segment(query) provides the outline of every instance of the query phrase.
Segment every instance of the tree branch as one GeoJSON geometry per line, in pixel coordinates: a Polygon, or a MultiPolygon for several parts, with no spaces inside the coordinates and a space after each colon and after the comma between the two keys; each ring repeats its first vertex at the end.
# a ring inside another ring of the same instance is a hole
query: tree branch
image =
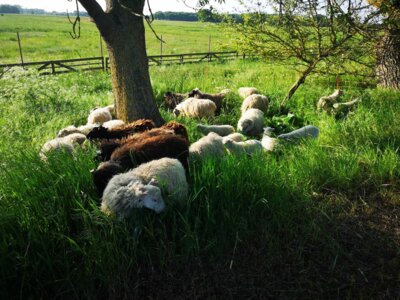
{"type": "Polygon", "coordinates": [[[108,16],[103,10],[96,0],[78,0],[88,13],[93,20],[94,20],[96,25],[104,38],[107,39],[112,31],[113,23],[111,19],[108,16]]]}

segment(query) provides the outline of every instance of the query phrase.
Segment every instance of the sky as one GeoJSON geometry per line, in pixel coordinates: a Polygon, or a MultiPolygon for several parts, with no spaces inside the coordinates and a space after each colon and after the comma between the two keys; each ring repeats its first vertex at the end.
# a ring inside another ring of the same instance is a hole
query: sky
{"type": "MultiPolygon", "coordinates": [[[[75,0],[71,2],[67,0],[0,0],[0,4],[4,4],[19,5],[25,8],[36,8],[43,9],[47,11],[54,11],[65,12],[68,8],[69,12],[75,10],[75,0]]],[[[150,0],[151,8],[153,12],[160,11],[178,11],[193,12],[194,10],[188,7],[184,4],[182,0],[150,0]]],[[[225,11],[234,12],[236,0],[227,0],[223,7],[218,7],[218,9],[225,11]]],[[[196,0],[189,0],[186,2],[190,5],[195,6],[196,0]]],[[[105,0],[96,0],[101,4],[104,9],[105,6],[105,0]]],[[[216,7],[219,5],[212,5],[216,7]]]]}

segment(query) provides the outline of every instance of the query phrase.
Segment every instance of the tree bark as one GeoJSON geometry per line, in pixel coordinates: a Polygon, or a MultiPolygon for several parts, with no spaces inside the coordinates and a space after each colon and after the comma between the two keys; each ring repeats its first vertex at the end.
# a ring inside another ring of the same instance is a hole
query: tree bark
{"type": "Polygon", "coordinates": [[[164,121],[161,116],[155,102],[150,79],[145,39],[145,30],[143,16],[144,0],[126,1],[129,7],[121,6],[119,1],[106,0],[107,9],[105,13],[95,0],[79,0],[89,14],[94,20],[103,37],[108,49],[110,60],[112,84],[115,100],[115,107],[117,118],[130,122],[139,119],[151,119],[158,125],[162,125],[164,121]]]}
{"type": "MultiPolygon", "coordinates": [[[[385,33],[383,37],[377,47],[377,59],[376,72],[378,87],[385,88],[400,89],[400,27],[390,27],[385,33]]],[[[400,21],[400,17],[398,20],[400,21]]]]}

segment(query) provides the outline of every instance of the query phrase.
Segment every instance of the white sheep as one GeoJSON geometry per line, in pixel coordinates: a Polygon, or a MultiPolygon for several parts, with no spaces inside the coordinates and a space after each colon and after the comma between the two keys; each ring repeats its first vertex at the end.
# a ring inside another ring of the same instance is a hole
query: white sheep
{"type": "Polygon", "coordinates": [[[62,138],[55,138],[57,139],[50,140],[45,143],[42,147],[39,154],[41,159],[44,161],[46,161],[49,154],[56,151],[62,151],[66,153],[71,154],[73,153],[74,149],[73,145],[70,142],[66,141],[62,138]]]}
{"type": "Polygon", "coordinates": [[[101,211],[109,215],[115,215],[120,220],[129,217],[132,213],[134,208],[147,208],[159,213],[165,209],[165,203],[162,197],[160,188],[154,185],[152,181],[147,184],[142,183],[140,179],[130,172],[114,176],[109,182],[102,196],[101,211]]]}
{"type": "Polygon", "coordinates": [[[236,133],[233,133],[222,138],[223,143],[228,140],[231,140],[237,142],[241,142],[245,140],[245,136],[239,133],[235,132],[236,133]]]}
{"type": "Polygon", "coordinates": [[[246,111],[251,108],[255,108],[260,110],[264,112],[266,112],[268,108],[268,99],[266,96],[258,94],[252,94],[244,99],[244,100],[241,107],[241,112],[242,114],[246,111]]]}
{"type": "Polygon", "coordinates": [[[208,125],[198,124],[196,127],[200,132],[204,134],[209,134],[207,133],[212,132],[216,133],[221,136],[226,136],[235,132],[235,130],[233,126],[229,125],[208,125]]]}
{"type": "Polygon", "coordinates": [[[68,135],[63,137],[58,137],[54,139],[47,141],[42,147],[40,151],[40,156],[42,160],[46,160],[49,153],[55,151],[64,151],[68,153],[72,154],[74,149],[76,145],[82,145],[86,140],[86,136],[80,133],[72,133],[68,135]]]}
{"type": "Polygon", "coordinates": [[[328,96],[324,96],[320,98],[317,104],[317,110],[319,111],[323,111],[330,112],[333,107],[334,104],[338,102],[336,101],[343,95],[343,91],[339,89],[336,89],[332,94],[328,96]]]}
{"type": "Polygon", "coordinates": [[[210,156],[217,157],[223,157],[225,154],[225,148],[222,141],[222,137],[215,133],[211,132],[208,135],[203,137],[196,142],[190,145],[189,150],[189,159],[193,160],[199,159],[210,156]]]}
{"type": "Polygon", "coordinates": [[[64,137],[69,135],[73,133],[80,133],[86,135],[95,127],[97,127],[100,125],[96,124],[88,124],[81,126],[77,127],[73,125],[68,126],[62,129],[58,132],[57,137],[64,137]]]}
{"type": "Polygon", "coordinates": [[[240,97],[244,99],[249,96],[253,94],[259,94],[259,92],[257,88],[253,87],[241,87],[238,89],[238,93],[240,97]]]}
{"type": "Polygon", "coordinates": [[[215,103],[212,101],[207,99],[189,98],[184,101],[178,104],[175,108],[173,112],[176,116],[182,115],[190,118],[194,118],[213,117],[217,108],[215,103]]]}
{"type": "Polygon", "coordinates": [[[99,108],[92,110],[88,117],[87,124],[100,124],[100,125],[108,121],[112,120],[112,116],[108,107],[102,107],[104,108],[99,108]]]}
{"type": "Polygon", "coordinates": [[[78,133],[73,133],[71,134],[61,138],[58,139],[60,139],[67,143],[69,143],[73,146],[76,144],[81,145],[87,140],[86,136],[84,134],[78,133]]]}
{"type": "Polygon", "coordinates": [[[294,142],[300,140],[300,139],[313,138],[317,138],[319,134],[319,130],[316,126],[308,125],[293,131],[289,133],[278,135],[277,139],[284,139],[288,141],[294,142]]]}
{"type": "Polygon", "coordinates": [[[171,158],[160,158],[162,159],[155,160],[142,164],[129,172],[141,179],[142,183],[147,183],[153,180],[153,185],[159,186],[170,198],[177,202],[184,202],[187,198],[189,189],[185,173],[185,170],[179,160],[171,158]]]}
{"type": "Polygon", "coordinates": [[[249,140],[242,142],[236,142],[232,140],[225,140],[224,144],[230,154],[235,155],[245,155],[261,154],[263,151],[263,147],[260,141],[256,140],[249,140]]]}
{"type": "Polygon", "coordinates": [[[243,134],[251,136],[255,136],[260,135],[263,131],[264,118],[264,114],[261,110],[252,108],[244,112],[244,113],[241,117],[238,122],[238,131],[244,132],[243,133],[243,134]]]}
{"type": "Polygon", "coordinates": [[[266,127],[265,129],[264,127],[264,133],[262,138],[261,143],[263,147],[264,151],[274,151],[278,143],[278,142],[277,138],[272,138],[270,135],[270,134],[274,129],[270,127],[266,127]]]}
{"type": "Polygon", "coordinates": [[[112,129],[125,125],[125,122],[121,120],[117,119],[113,120],[111,120],[106,122],[102,124],[103,127],[108,129],[112,129]]]}

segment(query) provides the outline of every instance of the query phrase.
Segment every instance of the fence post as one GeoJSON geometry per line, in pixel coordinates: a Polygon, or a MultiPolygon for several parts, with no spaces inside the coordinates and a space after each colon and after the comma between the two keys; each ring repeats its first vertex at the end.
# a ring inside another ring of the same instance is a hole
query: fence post
{"type": "Polygon", "coordinates": [[[20,55],[20,62],[23,67],[24,65],[22,52],[22,48],[21,46],[19,32],[17,32],[17,37],[19,49],[20,55]]]}
{"type": "Polygon", "coordinates": [[[51,62],[52,75],[53,74],[55,74],[55,67],[54,62],[51,62]]]}
{"type": "Polygon", "coordinates": [[[160,64],[162,64],[163,50],[163,38],[161,34],[160,36],[160,64]]]}
{"type": "Polygon", "coordinates": [[[99,33],[99,37],[100,51],[100,55],[102,59],[101,60],[102,68],[104,72],[105,70],[105,66],[103,52],[102,38],[101,33],[99,33]]]}
{"type": "Polygon", "coordinates": [[[208,61],[210,62],[212,58],[210,52],[211,54],[211,35],[209,35],[208,51],[208,61]]]}

